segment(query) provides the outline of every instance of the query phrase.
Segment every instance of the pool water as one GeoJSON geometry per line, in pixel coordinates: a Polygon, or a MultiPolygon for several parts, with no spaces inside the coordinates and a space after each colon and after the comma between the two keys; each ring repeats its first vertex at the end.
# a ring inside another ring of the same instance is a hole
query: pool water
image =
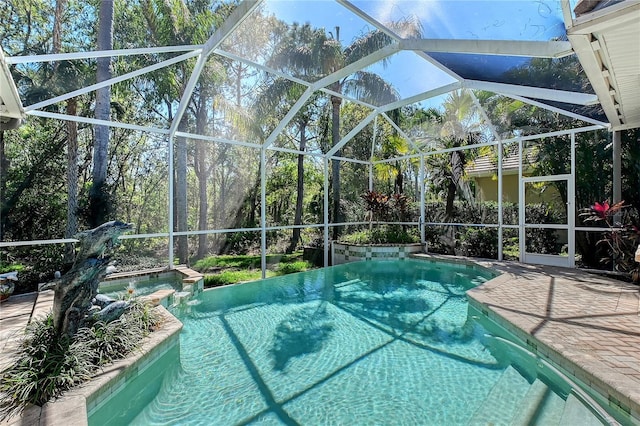
{"type": "MultiPolygon", "coordinates": [[[[147,379],[127,387],[140,389],[141,398],[131,394],[115,398],[89,415],[89,424],[173,425],[178,424],[200,425],[273,424],[327,425],[366,424],[453,425],[483,422],[483,406],[508,371],[509,361],[500,355],[497,359],[484,343],[486,330],[469,316],[465,291],[494,277],[493,271],[463,265],[405,260],[353,263],[208,291],[173,313],[184,323],[179,350],[164,356],[153,367],[155,397],[151,398],[143,391],[147,379]]],[[[524,378],[516,373],[500,402],[506,410],[510,418],[514,413],[509,398],[524,398],[535,377],[524,378]]]]}
{"type": "MultiPolygon", "coordinates": [[[[149,280],[137,282],[132,280],[133,287],[135,296],[146,296],[160,290],[169,290],[173,289],[180,292],[182,286],[180,281],[161,279],[159,280],[149,280]]],[[[119,283],[113,284],[106,282],[99,285],[99,293],[110,297],[114,299],[122,299],[128,296],[128,288],[129,284],[119,283]]]]}

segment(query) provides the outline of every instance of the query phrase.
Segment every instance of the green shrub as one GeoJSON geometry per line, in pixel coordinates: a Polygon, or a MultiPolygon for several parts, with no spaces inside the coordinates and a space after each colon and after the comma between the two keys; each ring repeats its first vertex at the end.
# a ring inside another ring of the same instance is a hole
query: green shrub
{"type": "Polygon", "coordinates": [[[484,258],[497,259],[498,255],[498,246],[497,242],[498,236],[498,232],[497,228],[470,228],[470,227],[460,232],[459,246],[463,255],[473,257],[479,257],[484,258]]]}
{"type": "Polygon", "coordinates": [[[69,389],[89,379],[98,372],[99,367],[126,356],[139,345],[142,338],[159,325],[160,319],[150,306],[134,300],[121,318],[107,324],[99,322],[88,328],[80,328],[74,337],[56,337],[51,314],[43,320],[33,321],[28,327],[16,361],[0,375],[0,420],[21,412],[29,403],[40,406],[69,389]]]}
{"type": "MultiPolygon", "coordinates": [[[[437,253],[454,254],[456,249],[464,255],[478,257],[497,258],[497,228],[476,228],[457,226],[452,230],[450,226],[427,226],[426,235],[428,250],[437,253]]],[[[455,202],[453,216],[447,220],[453,223],[474,223],[497,224],[498,220],[497,202],[488,202],[478,203],[473,207],[465,203],[455,202]]],[[[557,253],[559,247],[554,229],[527,229],[526,250],[533,253],[557,253]]],[[[564,219],[564,212],[560,213],[545,204],[528,204],[525,210],[526,223],[561,223],[564,219]]],[[[435,202],[426,204],[426,222],[445,222],[445,204],[435,202]]],[[[519,210],[518,205],[513,203],[503,203],[503,224],[518,225],[519,210]]],[[[504,229],[503,238],[507,239],[507,235],[512,236],[510,230],[504,229]]]]}
{"type": "Polygon", "coordinates": [[[375,227],[370,230],[360,230],[341,237],[341,241],[351,244],[409,244],[419,242],[419,237],[415,228],[408,230],[400,225],[381,225],[375,227]]]}
{"type": "MultiPolygon", "coordinates": [[[[261,270],[251,270],[247,271],[243,270],[231,270],[229,271],[224,271],[219,274],[206,275],[204,278],[204,287],[207,288],[220,286],[237,283],[257,280],[262,278],[261,270]]],[[[267,271],[267,277],[275,275],[272,271],[267,271]]]]}

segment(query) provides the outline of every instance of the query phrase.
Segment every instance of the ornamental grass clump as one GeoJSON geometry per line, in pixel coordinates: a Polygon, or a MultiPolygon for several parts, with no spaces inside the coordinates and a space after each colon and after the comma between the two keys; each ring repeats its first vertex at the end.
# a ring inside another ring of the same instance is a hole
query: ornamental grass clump
{"type": "Polygon", "coordinates": [[[41,406],[50,400],[59,396],[66,391],[90,379],[100,367],[126,356],[138,348],[142,338],[160,325],[160,317],[152,307],[137,300],[132,300],[128,308],[120,318],[109,323],[98,322],[89,327],[81,327],[74,336],[57,335],[51,314],[43,320],[34,321],[28,326],[15,362],[0,374],[0,421],[19,413],[29,404],[41,406]]]}

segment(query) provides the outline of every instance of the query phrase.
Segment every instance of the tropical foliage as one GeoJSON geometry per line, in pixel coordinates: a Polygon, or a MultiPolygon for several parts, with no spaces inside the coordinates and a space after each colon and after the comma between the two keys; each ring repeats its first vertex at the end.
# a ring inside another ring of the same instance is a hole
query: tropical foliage
{"type": "Polygon", "coordinates": [[[600,261],[613,267],[618,271],[628,274],[636,282],[640,281],[640,265],[635,259],[635,255],[636,251],[640,245],[640,230],[638,226],[632,224],[633,218],[629,213],[624,201],[612,204],[607,201],[603,201],[602,203],[596,202],[591,207],[583,209],[581,214],[585,222],[589,222],[604,223],[609,230],[598,243],[606,247],[606,254],[600,261]]]}

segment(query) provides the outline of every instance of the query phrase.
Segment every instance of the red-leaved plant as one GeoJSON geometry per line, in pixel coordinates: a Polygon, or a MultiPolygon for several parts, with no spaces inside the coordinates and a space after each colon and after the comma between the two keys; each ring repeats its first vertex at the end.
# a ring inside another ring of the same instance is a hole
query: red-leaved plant
{"type": "Polygon", "coordinates": [[[635,260],[635,253],[640,243],[640,230],[634,225],[623,224],[623,221],[627,216],[624,211],[628,206],[621,201],[612,205],[606,200],[601,203],[597,202],[589,208],[583,209],[580,215],[585,222],[604,222],[609,229],[598,243],[607,245],[609,256],[603,259],[603,262],[613,261],[615,270],[620,272],[627,273],[634,282],[640,282],[640,265],[635,260]]]}

